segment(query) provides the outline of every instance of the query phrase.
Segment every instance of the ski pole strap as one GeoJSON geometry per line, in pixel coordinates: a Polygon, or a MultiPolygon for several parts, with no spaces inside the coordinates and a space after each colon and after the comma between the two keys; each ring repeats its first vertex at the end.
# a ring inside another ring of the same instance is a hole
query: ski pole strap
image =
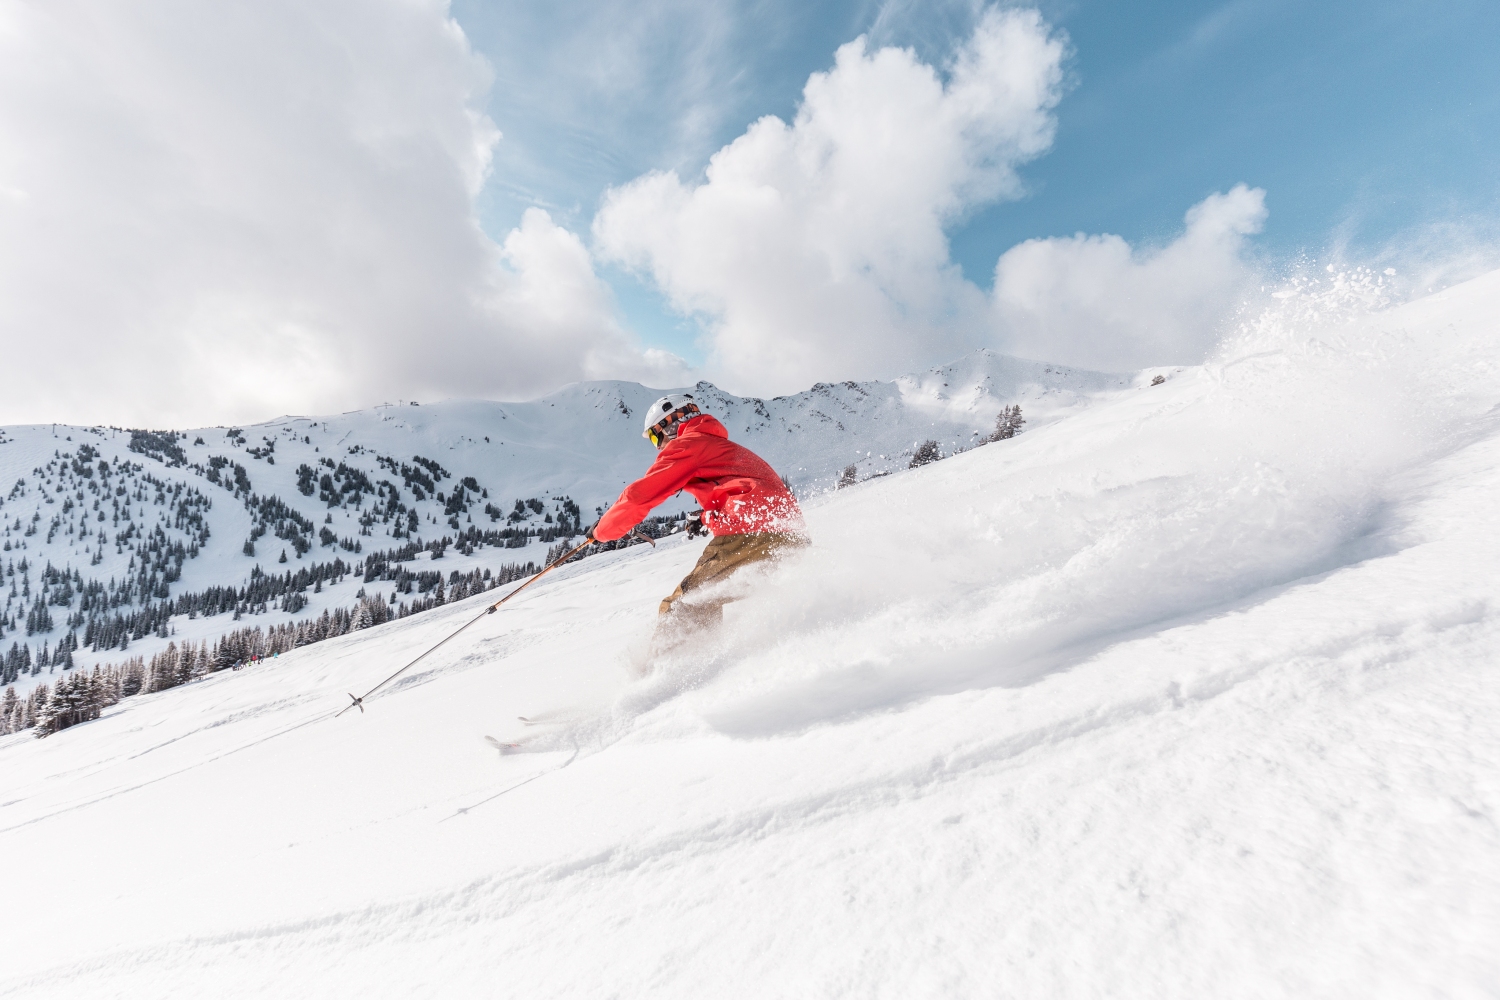
{"type": "Polygon", "coordinates": [[[588,546],[593,541],[586,539],[583,543],[556,559],[516,588],[440,641],[422,653],[371,689],[362,696],[354,696],[351,692],[352,703],[336,713],[335,718],[357,707],[364,713],[363,701],[403,674],[423,659],[487,615],[495,612],[498,608],[532,583],[588,546]]]}

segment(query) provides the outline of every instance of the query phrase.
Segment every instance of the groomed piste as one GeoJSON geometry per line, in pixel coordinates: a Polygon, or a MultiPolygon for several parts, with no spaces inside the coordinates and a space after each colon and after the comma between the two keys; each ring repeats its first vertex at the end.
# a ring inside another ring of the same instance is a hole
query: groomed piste
{"type": "Polygon", "coordinates": [[[724,634],[689,656],[641,669],[655,603],[691,565],[701,545],[681,538],[594,557],[558,571],[351,714],[332,718],[349,700],[476,612],[490,594],[115,706],[101,718],[38,741],[23,733],[0,740],[0,852],[7,905],[0,996],[41,998],[156,997],[1475,997],[1500,993],[1500,279],[1500,271],[1394,309],[1364,309],[1372,279],[1343,275],[1289,294],[1202,365],[1136,384],[1054,424],[926,466],[806,500],[814,548],[774,570],[729,611],[724,634]],[[484,736],[526,746],[502,757],[484,736]]]}

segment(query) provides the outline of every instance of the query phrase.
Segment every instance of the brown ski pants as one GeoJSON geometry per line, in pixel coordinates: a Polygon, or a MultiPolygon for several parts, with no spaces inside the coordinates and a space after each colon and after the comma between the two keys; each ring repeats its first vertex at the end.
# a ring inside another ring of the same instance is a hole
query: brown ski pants
{"type": "Polygon", "coordinates": [[[728,597],[697,601],[693,599],[693,592],[725,580],[739,569],[749,564],[770,559],[810,544],[805,537],[786,533],[752,533],[716,536],[709,543],[692,570],[659,606],[660,627],[670,625],[692,631],[722,623],[723,606],[736,598],[728,597]]]}

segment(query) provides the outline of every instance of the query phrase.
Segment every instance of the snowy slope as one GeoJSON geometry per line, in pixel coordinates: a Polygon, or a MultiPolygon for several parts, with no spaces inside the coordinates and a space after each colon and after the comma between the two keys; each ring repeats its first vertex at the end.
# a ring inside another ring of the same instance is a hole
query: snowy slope
{"type": "Polygon", "coordinates": [[[256,669],[122,702],[102,718],[48,738],[0,740],[0,833],[9,897],[28,901],[4,937],[0,996],[221,996],[1479,997],[1500,990],[1500,733],[1500,513],[1500,272],[1399,309],[1364,317],[1320,301],[1292,301],[1208,365],[1109,398],[1009,442],[811,500],[807,514],[817,545],[734,604],[719,639],[640,675],[655,602],[691,564],[701,546],[679,537],[569,565],[356,714],[330,718],[343,702],[473,613],[472,601],[306,648],[256,669]],[[499,757],[482,735],[526,739],[530,752],[499,757]]]}
{"type": "MultiPolygon", "coordinates": [[[[28,635],[24,620],[41,595],[38,577],[45,566],[78,573],[76,586],[137,578],[148,562],[155,571],[161,551],[143,551],[159,528],[161,544],[184,547],[174,580],[164,570],[140,588],[157,598],[245,584],[255,566],[273,574],[342,557],[348,564],[416,537],[428,542],[469,529],[504,529],[517,501],[536,497],[546,508],[526,512],[520,527],[555,528],[566,497],[580,505],[585,525],[649,464],[652,449],[640,436],[643,409],[666,391],[624,382],[579,383],[530,403],[461,402],[385,405],[332,417],[286,417],[251,427],[190,429],[144,440],[123,429],[43,425],[0,428],[0,522],[0,655],[13,642],[54,645],[68,632],[68,614],[84,617],[80,600],[50,604],[54,628],[28,635]],[[249,506],[251,499],[274,498],[306,519],[301,535],[310,549],[301,552],[249,506]],[[301,470],[333,478],[333,502],[301,470]],[[259,520],[267,526],[251,555],[242,550],[259,520]],[[457,489],[464,503],[456,514],[448,502],[457,489]],[[372,491],[348,490],[359,475],[372,491]]],[[[1002,405],[1021,403],[1031,427],[1042,427],[1133,380],[981,352],[946,366],[890,382],[820,384],[798,395],[768,400],[735,397],[704,382],[688,390],[741,441],[766,457],[804,493],[831,488],[847,465],[856,464],[859,478],[906,467],[917,443],[936,438],[950,455],[990,431],[1002,405]]],[[[348,577],[338,589],[318,593],[307,607],[287,615],[271,607],[252,623],[267,626],[315,616],[331,605],[349,606],[363,581],[348,577]]],[[[171,638],[212,639],[231,627],[222,615],[205,621],[180,615],[174,636],[144,639],[132,653],[150,656],[171,638]]],[[[444,571],[543,559],[550,538],[538,536],[528,550],[483,548],[467,563],[444,562],[444,571]]],[[[120,650],[81,650],[74,659],[81,666],[119,660],[120,650]]],[[[44,671],[21,679],[19,689],[56,678],[44,671]]],[[[686,496],[663,507],[668,514],[694,506],[686,496]]],[[[133,592],[123,611],[144,606],[148,597],[133,592]]]]}

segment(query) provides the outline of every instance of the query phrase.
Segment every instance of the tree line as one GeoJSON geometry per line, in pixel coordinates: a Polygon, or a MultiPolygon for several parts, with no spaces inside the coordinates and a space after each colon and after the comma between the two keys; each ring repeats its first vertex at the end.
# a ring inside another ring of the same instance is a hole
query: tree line
{"type": "Polygon", "coordinates": [[[537,572],[535,563],[505,565],[498,573],[476,569],[466,574],[453,570],[446,579],[440,576],[430,596],[392,606],[381,594],[368,595],[362,588],[354,607],[326,609],[319,617],[263,628],[257,625],[227,632],[211,643],[171,642],[148,660],[140,656],[62,676],[54,685],[39,684],[21,699],[11,684],[0,698],[0,735],[32,729],[39,738],[99,717],[103,710],[133,695],[166,690],[226,669],[237,669],[305,646],[454,603],[537,572]]]}

